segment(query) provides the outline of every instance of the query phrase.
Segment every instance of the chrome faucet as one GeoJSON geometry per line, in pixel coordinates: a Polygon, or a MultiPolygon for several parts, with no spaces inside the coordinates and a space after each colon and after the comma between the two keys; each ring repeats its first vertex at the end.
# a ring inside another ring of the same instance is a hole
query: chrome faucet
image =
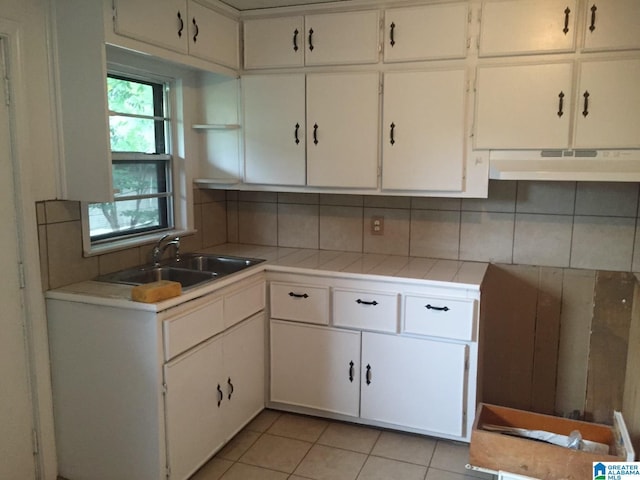
{"type": "Polygon", "coordinates": [[[168,247],[173,245],[175,248],[175,258],[178,262],[180,259],[180,254],[179,250],[180,246],[180,238],[176,237],[172,240],[167,242],[163,245],[161,243],[171,235],[166,234],[157,241],[152,250],[151,254],[153,266],[159,266],[163,254],[168,247]]]}

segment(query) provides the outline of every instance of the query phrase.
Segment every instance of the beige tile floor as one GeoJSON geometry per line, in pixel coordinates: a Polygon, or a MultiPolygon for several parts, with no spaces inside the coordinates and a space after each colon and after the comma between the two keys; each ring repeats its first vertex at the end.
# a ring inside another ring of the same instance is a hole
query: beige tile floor
{"type": "Polygon", "coordinates": [[[468,444],[442,440],[312,417],[269,410],[264,410],[243,430],[193,476],[191,480],[428,480],[466,480],[493,479],[493,476],[465,469],[468,459],[468,444]]]}

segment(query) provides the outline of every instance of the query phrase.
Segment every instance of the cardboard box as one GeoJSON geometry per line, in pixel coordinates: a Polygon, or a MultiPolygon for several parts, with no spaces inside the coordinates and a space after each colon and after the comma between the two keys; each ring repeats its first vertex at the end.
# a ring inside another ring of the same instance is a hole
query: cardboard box
{"type": "Polygon", "coordinates": [[[627,452],[621,444],[620,435],[610,426],[573,420],[481,403],[478,407],[472,431],[470,446],[470,465],[494,471],[502,471],[547,480],[581,480],[593,478],[592,461],[618,462],[627,460],[627,452]],[[579,430],[583,439],[609,445],[609,455],[585,452],[543,442],[482,429],[484,425],[495,425],[545,431],[569,436],[572,431],[579,430]]]}

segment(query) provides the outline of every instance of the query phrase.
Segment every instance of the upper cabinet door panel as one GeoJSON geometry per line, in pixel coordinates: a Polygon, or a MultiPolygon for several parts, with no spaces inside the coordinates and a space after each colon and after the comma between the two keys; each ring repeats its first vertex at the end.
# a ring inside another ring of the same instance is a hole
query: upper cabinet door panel
{"type": "Polygon", "coordinates": [[[115,0],[115,17],[114,28],[116,33],[182,53],[187,53],[188,47],[187,43],[188,31],[187,25],[188,21],[187,4],[186,0],[170,0],[159,2],[152,0],[115,0]]]}
{"type": "Polygon", "coordinates": [[[601,0],[589,2],[586,12],[584,50],[615,50],[640,49],[640,2],[636,0],[601,0]]]}
{"type": "Polygon", "coordinates": [[[415,61],[435,59],[460,58],[466,57],[467,44],[468,8],[467,4],[446,4],[442,5],[432,5],[408,8],[398,8],[390,9],[385,12],[385,28],[384,61],[389,62],[415,61]]]}
{"type": "Polygon", "coordinates": [[[580,73],[580,86],[577,92],[576,133],[575,144],[576,148],[640,148],[640,90],[639,86],[640,72],[640,59],[629,59],[628,60],[592,61],[582,63],[580,73]]]}
{"type": "Polygon", "coordinates": [[[239,68],[239,29],[237,21],[194,2],[189,2],[189,53],[200,58],[233,68],[239,68]]]}
{"type": "Polygon", "coordinates": [[[379,76],[377,72],[360,73],[308,74],[307,82],[307,184],[311,186],[334,187],[377,188],[379,89],[379,76]]]}
{"type": "Polygon", "coordinates": [[[462,187],[463,169],[465,154],[465,123],[466,75],[464,69],[448,71],[411,72],[390,72],[385,74],[385,83],[383,105],[383,157],[382,188],[387,189],[461,191],[462,187]]]}
{"type": "Polygon", "coordinates": [[[491,56],[564,52],[569,52],[575,49],[575,24],[577,9],[575,0],[511,0],[486,2],[482,6],[480,42],[479,52],[480,56],[491,56]]]}
{"type": "Polygon", "coordinates": [[[244,69],[288,67],[300,67],[304,65],[304,57],[305,45],[304,18],[300,16],[291,17],[245,20],[244,25],[244,69]]]}
{"type": "Polygon", "coordinates": [[[245,182],[259,184],[292,185],[305,185],[305,74],[285,74],[283,75],[267,75],[243,76],[242,81],[244,116],[245,165],[245,182]]]}
{"type": "Polygon", "coordinates": [[[379,60],[379,16],[378,11],[365,11],[363,12],[352,12],[310,15],[305,17],[305,32],[306,38],[305,61],[307,65],[356,64],[375,63],[379,60]]]}
{"type": "Polygon", "coordinates": [[[477,77],[477,92],[475,118],[475,149],[514,148],[512,149],[569,148],[570,105],[572,96],[572,64],[568,63],[489,67],[479,67],[477,77]]]}

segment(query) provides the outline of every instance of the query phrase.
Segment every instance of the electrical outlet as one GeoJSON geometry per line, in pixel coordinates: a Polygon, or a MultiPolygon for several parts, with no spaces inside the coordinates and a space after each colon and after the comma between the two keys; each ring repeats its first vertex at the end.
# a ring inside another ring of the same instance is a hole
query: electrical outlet
{"type": "Polygon", "coordinates": [[[384,217],[382,216],[372,216],[371,219],[371,234],[374,235],[383,235],[384,233],[384,217]]]}

